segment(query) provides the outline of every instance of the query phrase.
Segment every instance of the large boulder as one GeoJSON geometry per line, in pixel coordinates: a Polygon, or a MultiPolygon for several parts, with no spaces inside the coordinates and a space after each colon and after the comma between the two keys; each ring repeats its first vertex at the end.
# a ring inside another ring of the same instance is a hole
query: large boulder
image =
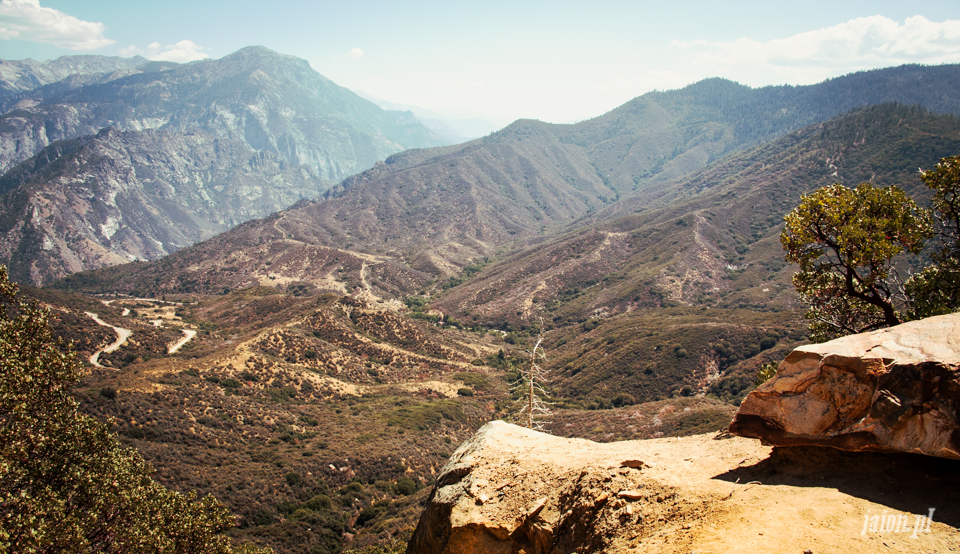
{"type": "Polygon", "coordinates": [[[765,444],[776,446],[821,445],[851,451],[903,451],[960,460],[960,314],[952,314],[902,324],[894,327],[797,348],[781,363],[775,376],[746,397],[729,429],[733,434],[760,439],[765,444]]]}
{"type": "MultiPolygon", "coordinates": [[[[675,525],[693,522],[701,511],[701,504],[679,493],[676,487],[644,474],[650,467],[636,457],[638,441],[601,444],[586,440],[561,438],[498,421],[487,424],[457,450],[442,469],[407,550],[408,554],[553,554],[571,552],[618,552],[612,545],[625,536],[637,538],[669,520],[675,525]]],[[[743,444],[724,444],[741,455],[743,444]]],[[[644,454],[656,457],[652,449],[644,454]]]]}
{"type": "MultiPolygon", "coordinates": [[[[960,543],[960,506],[946,500],[960,496],[960,462],[925,456],[853,452],[811,447],[773,449],[755,440],[725,433],[606,443],[556,437],[501,422],[491,422],[460,446],[441,470],[407,550],[407,554],[687,554],[691,552],[804,552],[856,553],[869,552],[944,552],[960,543]],[[879,532],[880,514],[907,518],[911,529],[892,534],[879,532]],[[926,519],[934,506],[935,518],[926,519]]],[[[629,416],[636,421],[646,416],[638,406],[629,416]]]]}

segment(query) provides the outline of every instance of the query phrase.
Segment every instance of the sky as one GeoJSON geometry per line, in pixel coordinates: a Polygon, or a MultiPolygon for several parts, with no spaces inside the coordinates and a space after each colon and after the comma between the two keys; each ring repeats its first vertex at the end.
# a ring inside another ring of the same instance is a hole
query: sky
{"type": "Polygon", "coordinates": [[[589,2],[493,0],[483,2],[323,0],[165,0],[161,3],[130,0],[0,0],[0,59],[51,59],[64,55],[87,54],[133,56],[180,62],[222,57],[245,46],[260,45],[308,60],[313,68],[338,84],[395,103],[421,106],[452,117],[484,116],[501,124],[523,117],[564,124],[596,117],[646,92],[679,88],[708,77],[722,77],[750,86],[810,84],[851,72],[910,63],[960,63],[960,3],[956,0],[729,1],[595,0],[589,2]]]}

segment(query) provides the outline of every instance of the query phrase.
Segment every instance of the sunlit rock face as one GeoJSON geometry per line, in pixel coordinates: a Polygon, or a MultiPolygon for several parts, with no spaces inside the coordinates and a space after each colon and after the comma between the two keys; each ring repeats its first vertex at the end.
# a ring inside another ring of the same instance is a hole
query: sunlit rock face
{"type": "Polygon", "coordinates": [[[110,128],[90,137],[55,143],[0,178],[0,190],[6,211],[0,223],[0,263],[7,265],[16,280],[40,285],[79,271],[99,268],[137,260],[152,260],[223,232],[247,220],[265,216],[323,192],[326,184],[306,167],[288,167],[274,155],[253,152],[242,143],[197,130],[185,134],[165,131],[121,132],[110,128]]]}
{"type": "Polygon", "coordinates": [[[729,430],[735,434],[761,439],[764,443],[777,446],[818,445],[853,451],[899,451],[960,459],[960,428],[957,421],[960,410],[960,314],[951,314],[903,324],[887,329],[845,337],[828,342],[797,348],[781,363],[776,376],[761,386],[744,400],[729,430]]]}
{"type": "Polygon", "coordinates": [[[338,181],[372,166],[375,162],[404,149],[439,146],[445,143],[407,112],[385,111],[317,73],[307,61],[259,47],[247,47],[220,59],[184,64],[145,64],[125,72],[106,73],[63,81],[0,100],[0,172],[5,171],[55,141],[93,134],[109,126],[124,131],[202,129],[219,138],[226,138],[246,144],[249,148],[274,155],[292,166],[306,165],[323,180],[338,181]]]}
{"type": "Polygon", "coordinates": [[[241,223],[277,212],[303,199],[314,199],[335,183],[405,149],[437,146],[444,143],[406,112],[387,112],[318,74],[305,60],[250,46],[223,58],[182,65],[91,56],[42,64],[0,61],[0,229],[0,261],[17,281],[43,284],[73,273],[138,260],[152,260],[226,231],[241,223]]]}

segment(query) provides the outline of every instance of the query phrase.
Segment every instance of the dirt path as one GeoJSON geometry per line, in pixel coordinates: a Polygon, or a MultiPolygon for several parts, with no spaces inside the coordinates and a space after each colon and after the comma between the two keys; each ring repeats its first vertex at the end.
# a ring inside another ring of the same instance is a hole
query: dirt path
{"type": "Polygon", "coordinates": [[[185,345],[197,335],[197,331],[190,329],[181,329],[185,336],[174,344],[170,346],[168,350],[168,354],[173,354],[177,352],[181,347],[185,345]]]}
{"type": "Polygon", "coordinates": [[[115,351],[123,345],[132,334],[131,330],[113,326],[108,324],[100,319],[97,314],[90,312],[84,312],[87,316],[94,320],[97,324],[111,328],[117,333],[118,337],[116,341],[110,345],[102,349],[95,352],[89,359],[90,363],[98,367],[103,367],[98,361],[101,353],[110,353],[115,351]]]}

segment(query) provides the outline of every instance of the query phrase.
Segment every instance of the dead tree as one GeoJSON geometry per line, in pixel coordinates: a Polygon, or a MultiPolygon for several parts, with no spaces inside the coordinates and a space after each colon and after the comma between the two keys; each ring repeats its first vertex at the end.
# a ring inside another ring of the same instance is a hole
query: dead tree
{"type": "Polygon", "coordinates": [[[549,393],[544,389],[543,385],[549,383],[548,371],[540,365],[546,358],[542,345],[543,339],[543,324],[541,319],[540,331],[535,345],[530,352],[530,362],[529,366],[520,370],[521,378],[514,386],[513,391],[523,393],[519,400],[521,407],[517,414],[518,419],[526,418],[526,427],[544,432],[543,425],[551,422],[542,419],[552,415],[551,404],[545,398],[549,397],[549,393]]]}

